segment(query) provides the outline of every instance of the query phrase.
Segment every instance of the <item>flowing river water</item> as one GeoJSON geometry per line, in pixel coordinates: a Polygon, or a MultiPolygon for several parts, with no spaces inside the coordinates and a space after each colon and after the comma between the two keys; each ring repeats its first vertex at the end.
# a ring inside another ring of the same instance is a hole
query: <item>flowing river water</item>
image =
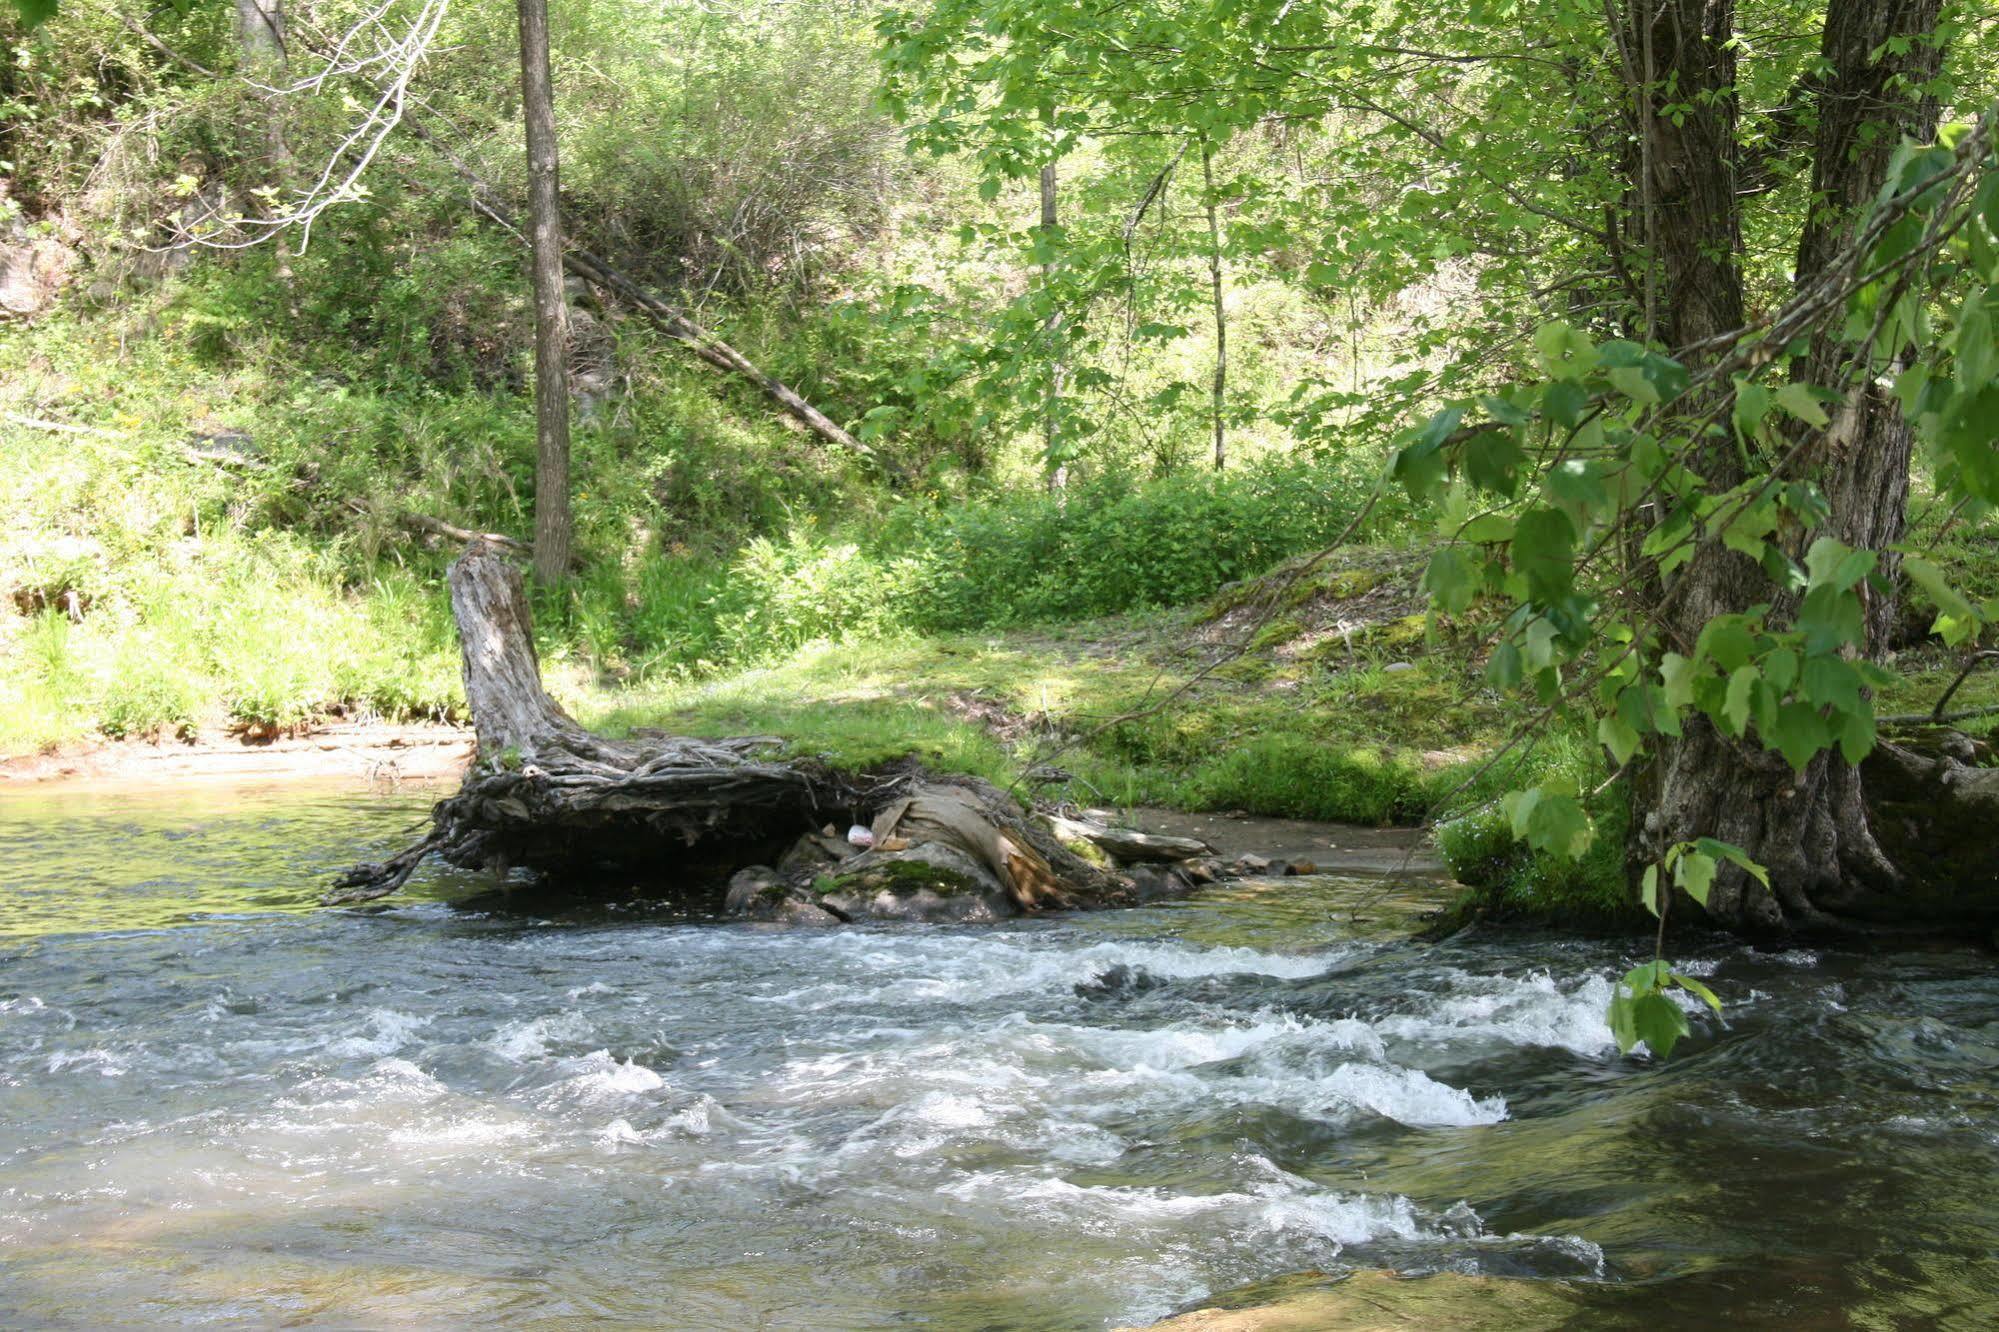
{"type": "Polygon", "coordinates": [[[1179,904],[986,927],[783,931],[690,918],[653,906],[481,907],[472,881],[437,875],[389,909],[320,911],[310,904],[332,869],[400,844],[425,798],[188,789],[176,795],[0,797],[0,1327],[219,1326],[1080,1329],[1150,1320],[1213,1293],[1306,1269],[1476,1273],[1543,1283],[1563,1311],[1524,1326],[1991,1327],[1999,1318],[1999,978],[1987,953],[1944,949],[1758,952],[1721,940],[1681,951],[1729,1003],[1666,1063],[1618,1055],[1602,1017],[1611,979],[1634,960],[1628,944],[1511,931],[1414,938],[1425,891],[1337,877],[1238,883],[1179,904]]]}

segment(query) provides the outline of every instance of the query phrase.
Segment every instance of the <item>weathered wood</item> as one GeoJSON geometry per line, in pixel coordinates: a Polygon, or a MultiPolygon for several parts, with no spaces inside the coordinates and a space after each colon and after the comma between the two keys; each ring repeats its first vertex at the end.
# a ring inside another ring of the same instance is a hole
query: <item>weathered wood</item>
{"type": "MultiPolygon", "coordinates": [[[[1018,911],[1125,901],[1130,881],[1089,865],[1000,790],[974,778],[932,776],[910,763],[857,773],[777,753],[780,743],[764,736],[715,740],[649,734],[621,741],[597,735],[577,724],[546,691],[540,678],[523,580],[497,547],[474,542],[449,571],[451,602],[460,633],[465,691],[480,751],[459,792],[433,809],[433,829],[423,840],[387,861],[354,867],[323,899],[331,905],[363,901],[395,892],[432,854],[459,866],[499,871],[522,869],[582,887],[610,879],[678,884],[703,875],[718,885],[734,871],[774,861],[785,848],[825,824],[874,823],[881,842],[873,865],[893,858],[895,846],[951,845],[984,865],[1018,911]]],[[[808,866],[791,875],[785,890],[808,903],[815,872],[808,866]]]]}
{"type": "Polygon", "coordinates": [[[1052,814],[1047,821],[1057,837],[1065,841],[1081,840],[1096,846],[1120,864],[1155,863],[1176,863],[1216,854],[1213,847],[1196,839],[1149,834],[1130,829],[1116,828],[1093,821],[1052,814]]]}

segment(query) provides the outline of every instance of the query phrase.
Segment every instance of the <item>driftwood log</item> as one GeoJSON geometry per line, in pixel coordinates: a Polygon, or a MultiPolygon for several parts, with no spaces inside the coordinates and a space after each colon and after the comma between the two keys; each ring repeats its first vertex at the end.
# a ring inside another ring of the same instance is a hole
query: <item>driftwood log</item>
{"type": "MultiPolygon", "coordinates": [[[[397,891],[426,858],[501,873],[518,870],[578,891],[611,884],[683,891],[730,880],[729,910],[754,918],[829,921],[874,918],[977,919],[1047,909],[1121,904],[1154,885],[1158,872],[1120,873],[1119,860],[1189,860],[1207,849],[1184,839],[1145,838],[1076,819],[1054,824],[978,778],[933,775],[910,762],[859,773],[784,754],[781,741],[765,737],[713,740],[657,735],[612,740],[582,728],[547,694],[540,677],[522,579],[499,547],[475,540],[449,571],[450,600],[461,638],[464,685],[479,752],[459,791],[434,807],[429,835],[390,859],[350,869],[322,899],[333,905],[370,900],[397,891]]],[[[1176,885],[1203,881],[1198,869],[1176,885]]]]}

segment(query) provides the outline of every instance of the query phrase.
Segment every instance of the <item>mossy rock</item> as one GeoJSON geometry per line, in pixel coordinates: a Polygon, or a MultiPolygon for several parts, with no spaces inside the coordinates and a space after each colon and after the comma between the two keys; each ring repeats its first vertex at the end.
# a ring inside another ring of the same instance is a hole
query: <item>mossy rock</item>
{"type": "Polygon", "coordinates": [[[1325,592],[1331,597],[1342,600],[1364,595],[1382,585],[1387,576],[1380,570],[1364,568],[1335,570],[1324,579],[1325,592]]]}
{"type": "Polygon", "coordinates": [[[1015,907],[995,876],[964,853],[941,843],[927,842],[899,851],[867,853],[813,881],[812,890],[823,905],[852,919],[958,922],[994,920],[1015,914],[1015,907]]]}
{"type": "Polygon", "coordinates": [[[1112,870],[1116,868],[1115,863],[1105,851],[1094,843],[1082,838],[1066,839],[1059,839],[1062,845],[1073,854],[1099,869],[1112,870]]]}

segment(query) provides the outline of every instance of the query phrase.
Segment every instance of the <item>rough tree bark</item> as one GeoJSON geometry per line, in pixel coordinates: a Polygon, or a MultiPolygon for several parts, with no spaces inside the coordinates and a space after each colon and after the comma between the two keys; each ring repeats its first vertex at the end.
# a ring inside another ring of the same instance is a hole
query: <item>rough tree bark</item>
{"type": "Polygon", "coordinates": [[[568,324],[564,275],[564,247],[559,199],[558,156],[550,66],[547,0],[518,0],[521,76],[529,186],[529,213],[535,332],[537,458],[535,492],[534,568],[539,581],[552,584],[566,577],[571,549],[568,324]]]}
{"type": "MultiPolygon", "coordinates": [[[[1047,478],[1048,489],[1054,494],[1066,490],[1068,470],[1066,464],[1057,460],[1060,446],[1062,401],[1066,367],[1058,347],[1052,359],[1049,382],[1044,408],[1044,455],[1051,463],[1047,478]]],[[[1051,237],[1058,224],[1057,167],[1052,163],[1042,167],[1040,174],[1040,224],[1045,234],[1051,237]]],[[[1050,315],[1047,325],[1047,332],[1052,344],[1059,336],[1062,320],[1059,310],[1050,315]]],[[[1055,265],[1052,259],[1042,269],[1044,286],[1052,286],[1055,265]]]]}
{"type": "Polygon", "coordinates": [[[780,742],[762,737],[710,740],[649,734],[614,741],[578,725],[544,690],[535,656],[526,594],[520,577],[498,548],[475,541],[449,571],[451,602],[460,633],[465,690],[480,754],[458,793],[434,807],[431,833],[386,862],[356,866],[324,898],[330,905],[364,901],[394,892],[432,854],[459,866],[499,872],[521,869],[578,889],[600,886],[681,888],[719,883],[733,872],[775,864],[745,897],[744,915],[780,906],[839,918],[893,913],[873,906],[886,890],[989,889],[1000,913],[1128,902],[1136,892],[1131,879],[1093,863],[1066,843],[1101,836],[1110,855],[1157,861],[1186,846],[1071,822],[1059,832],[997,789],[977,779],[934,776],[906,763],[861,773],[779,756],[780,742]],[[827,825],[871,824],[880,836],[875,848],[844,863],[831,854],[814,861],[797,857],[798,844],[839,840],[818,833],[827,825]]]}
{"type": "MultiPolygon", "coordinates": [[[[1635,871],[1677,842],[1709,835],[1742,847],[1771,872],[1769,889],[1730,865],[1716,879],[1706,909],[1711,919],[1746,933],[1843,929],[1890,914],[1904,878],[1870,830],[1861,773],[1834,754],[1821,755],[1798,777],[1779,756],[1725,736],[1698,717],[1634,777],[1629,859],[1635,871]]],[[[1630,34],[1629,45],[1652,53],[1655,97],[1673,101],[1680,119],[1653,113],[1650,152],[1662,337],[1696,364],[1702,354],[1686,352],[1741,326],[1744,315],[1740,255],[1732,0],[1665,0],[1653,29],[1630,34]]],[[[1927,37],[1935,28],[1937,0],[1831,0],[1822,46],[1826,73],[1813,91],[1820,111],[1812,179],[1817,206],[1801,240],[1797,281],[1816,278],[1850,232],[1855,209],[1876,193],[1895,142],[1933,122],[1934,113],[1894,89],[1898,78],[1934,72],[1941,49],[1923,40],[1901,55],[1883,47],[1890,36],[1927,37]]],[[[1812,461],[1832,512],[1825,533],[1877,551],[1901,533],[1908,480],[1909,439],[1891,401],[1864,383],[1856,387],[1816,445],[1812,461]]],[[[1709,619],[1773,600],[1767,580],[1747,557],[1710,544],[1667,587],[1662,626],[1677,649],[1687,653],[1709,619]]],[[[1747,475],[1733,448],[1716,448],[1695,465],[1715,488],[1731,487],[1747,475]]],[[[1821,385],[1843,379],[1845,352],[1828,337],[1814,351],[1804,372],[1821,385]]],[[[1879,652],[1893,609],[1881,599],[1870,608],[1868,652],[1879,652]]]]}
{"type": "Polygon", "coordinates": [[[1212,167],[1212,148],[1205,136],[1202,141],[1202,168],[1210,249],[1209,260],[1212,308],[1216,341],[1211,387],[1211,419],[1213,466],[1216,471],[1222,471],[1226,464],[1225,409],[1227,365],[1227,333],[1221,228],[1212,167]]]}

